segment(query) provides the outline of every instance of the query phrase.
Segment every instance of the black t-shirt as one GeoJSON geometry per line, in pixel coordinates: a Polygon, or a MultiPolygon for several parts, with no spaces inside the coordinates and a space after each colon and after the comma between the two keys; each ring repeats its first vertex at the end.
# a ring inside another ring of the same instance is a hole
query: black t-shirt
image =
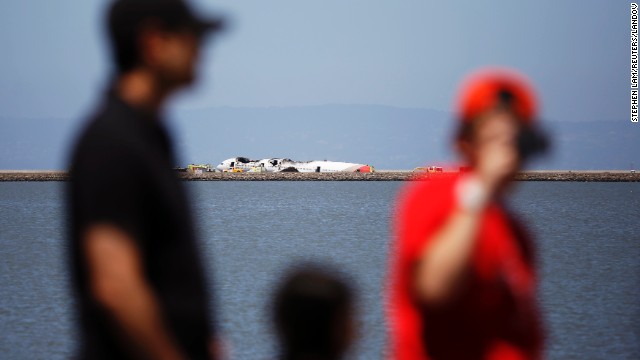
{"type": "Polygon", "coordinates": [[[174,164],[170,142],[159,118],[127,104],[110,92],[104,103],[83,132],[72,155],[71,178],[69,185],[71,271],[79,308],[81,346],[80,357],[95,359],[125,359],[129,357],[130,346],[122,330],[91,295],[86,259],[82,250],[82,232],[91,224],[104,223],[114,225],[129,234],[135,241],[141,255],[144,275],[160,303],[163,319],[182,350],[193,359],[207,358],[212,332],[206,281],[198,250],[190,212],[183,187],[171,169],[174,164]]]}

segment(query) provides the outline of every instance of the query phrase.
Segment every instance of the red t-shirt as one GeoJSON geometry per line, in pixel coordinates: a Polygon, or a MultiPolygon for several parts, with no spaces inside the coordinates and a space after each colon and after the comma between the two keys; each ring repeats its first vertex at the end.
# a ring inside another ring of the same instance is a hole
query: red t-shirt
{"type": "Polygon", "coordinates": [[[412,182],[406,187],[396,209],[394,229],[394,243],[391,247],[391,266],[388,310],[391,341],[389,351],[390,358],[400,360],[429,359],[536,359],[541,357],[542,347],[542,333],[535,296],[535,277],[531,244],[522,228],[498,203],[492,203],[483,212],[470,266],[469,278],[464,287],[448,304],[436,308],[428,304],[418,303],[412,295],[413,273],[420,255],[434,233],[443,226],[455,208],[454,186],[459,177],[452,176],[412,182]]]}

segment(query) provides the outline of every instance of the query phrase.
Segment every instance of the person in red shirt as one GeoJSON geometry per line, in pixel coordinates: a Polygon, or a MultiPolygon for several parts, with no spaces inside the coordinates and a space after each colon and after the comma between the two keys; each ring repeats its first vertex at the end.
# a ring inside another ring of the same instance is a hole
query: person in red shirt
{"type": "Polygon", "coordinates": [[[411,182],[403,191],[396,209],[394,228],[394,242],[391,247],[391,265],[388,310],[391,341],[388,354],[391,359],[405,360],[422,359],[537,359],[542,357],[543,333],[536,298],[535,265],[532,244],[526,232],[501,201],[513,178],[527,158],[546,149],[546,139],[534,124],[536,115],[534,92],[524,77],[511,70],[489,69],[473,74],[462,87],[458,113],[460,124],[455,145],[470,169],[456,176],[426,178],[411,182]]]}

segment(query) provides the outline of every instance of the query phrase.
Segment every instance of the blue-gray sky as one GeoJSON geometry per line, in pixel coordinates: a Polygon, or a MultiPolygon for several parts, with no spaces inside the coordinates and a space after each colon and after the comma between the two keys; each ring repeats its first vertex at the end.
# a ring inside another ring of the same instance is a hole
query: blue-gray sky
{"type": "MultiPolygon", "coordinates": [[[[196,109],[227,106],[240,107],[282,107],[333,104],[365,104],[450,111],[459,81],[472,70],[487,65],[509,66],[528,74],[539,91],[542,117],[550,121],[629,121],[629,1],[502,1],[446,2],[419,0],[334,0],[312,1],[288,0],[200,0],[194,2],[201,11],[224,13],[231,21],[231,30],[208,45],[201,63],[202,77],[197,86],[172,103],[176,118],[196,109]]],[[[79,119],[92,107],[106,83],[110,69],[102,18],[108,1],[34,0],[3,0],[0,7],[0,115],[2,129],[10,133],[18,119],[79,119]]],[[[179,125],[189,131],[189,123],[181,121],[179,125]]],[[[61,122],[62,127],[74,127],[68,122],[61,122]]],[[[50,166],[59,166],[61,159],[50,166]]]]}

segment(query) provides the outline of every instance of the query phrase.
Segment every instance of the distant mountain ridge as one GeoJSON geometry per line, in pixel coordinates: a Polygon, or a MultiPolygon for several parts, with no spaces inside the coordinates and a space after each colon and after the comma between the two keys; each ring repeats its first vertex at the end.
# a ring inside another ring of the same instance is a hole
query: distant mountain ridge
{"type": "Polygon", "coordinates": [[[277,157],[286,157],[298,160],[319,160],[323,159],[371,164],[379,168],[408,168],[424,162],[443,158],[446,154],[445,138],[447,113],[418,109],[405,109],[380,106],[340,105],[285,108],[222,108],[185,112],[181,122],[184,142],[181,147],[189,150],[188,158],[205,160],[213,154],[219,154],[220,160],[235,156],[246,156],[254,158],[277,157]],[[198,149],[183,145],[199,143],[198,149]]]}
{"type": "MultiPolygon", "coordinates": [[[[172,112],[168,126],[173,129],[180,166],[189,163],[217,163],[230,157],[245,156],[253,158],[286,157],[297,160],[334,160],[369,164],[379,169],[410,169],[417,166],[436,163],[451,163],[455,158],[450,145],[454,122],[452,114],[448,112],[415,108],[401,108],[377,105],[320,105],[316,106],[253,108],[220,107],[194,110],[179,109],[172,112]]],[[[553,137],[554,149],[552,156],[531,165],[535,169],[569,169],[584,170],[607,169],[627,169],[640,166],[640,125],[621,120],[589,122],[550,121],[543,123],[553,137]]],[[[78,121],[61,120],[0,118],[0,169],[62,169],[66,167],[67,152],[80,125],[78,121]]]]}
{"type": "MultiPolygon", "coordinates": [[[[288,157],[298,160],[323,159],[366,163],[381,169],[409,169],[431,163],[451,163],[456,159],[451,146],[452,135],[455,127],[454,115],[449,112],[415,108],[402,108],[374,105],[321,105],[317,106],[274,108],[233,108],[229,107],[184,111],[180,116],[181,148],[186,150],[185,155],[189,160],[212,162],[236,156],[246,156],[254,158],[273,157],[288,157]]],[[[552,137],[553,147],[550,155],[529,165],[533,169],[568,169],[585,170],[608,169],[629,169],[632,165],[640,168],[640,126],[626,121],[603,121],[591,122],[547,121],[542,124],[552,137]]]]}

